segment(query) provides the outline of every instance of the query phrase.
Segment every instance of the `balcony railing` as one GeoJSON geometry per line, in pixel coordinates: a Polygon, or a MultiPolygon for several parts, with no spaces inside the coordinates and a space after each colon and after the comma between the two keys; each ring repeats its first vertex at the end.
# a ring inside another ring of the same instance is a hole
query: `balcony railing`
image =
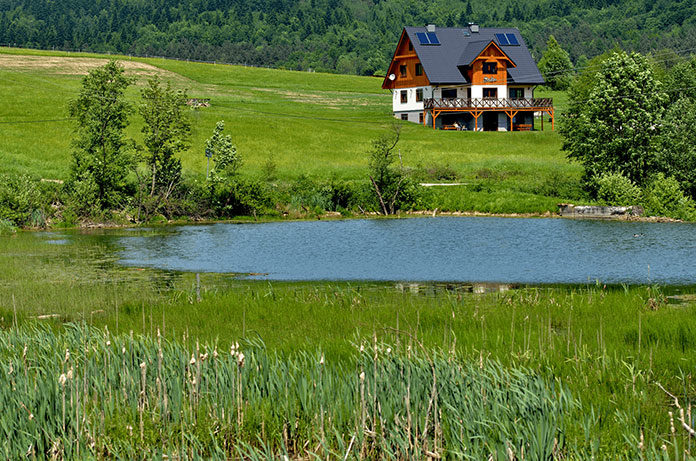
{"type": "Polygon", "coordinates": [[[427,98],[424,101],[424,109],[428,110],[433,109],[439,110],[454,109],[485,109],[522,109],[537,110],[553,108],[553,102],[552,98],[513,99],[507,98],[503,99],[487,98],[457,98],[449,99],[427,98]]]}

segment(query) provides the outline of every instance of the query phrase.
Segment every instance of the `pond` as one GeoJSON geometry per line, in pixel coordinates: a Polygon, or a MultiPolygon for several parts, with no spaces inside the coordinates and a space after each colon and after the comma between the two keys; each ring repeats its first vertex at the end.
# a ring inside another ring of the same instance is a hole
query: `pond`
{"type": "Polygon", "coordinates": [[[563,283],[608,283],[689,285],[696,283],[696,225],[683,223],[655,223],[554,219],[527,219],[464,217],[438,217],[414,219],[387,219],[195,225],[168,227],[145,237],[134,231],[132,236],[114,235],[123,265],[195,272],[246,273],[251,278],[274,280],[343,280],[485,282],[538,284],[563,283]]]}

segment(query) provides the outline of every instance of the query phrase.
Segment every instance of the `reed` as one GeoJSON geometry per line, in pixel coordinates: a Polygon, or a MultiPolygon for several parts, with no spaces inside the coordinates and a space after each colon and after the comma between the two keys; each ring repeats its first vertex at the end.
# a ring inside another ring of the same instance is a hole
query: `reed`
{"type": "Polygon", "coordinates": [[[3,411],[0,415],[0,451],[8,460],[26,456],[41,458],[163,457],[219,458],[276,455],[300,458],[312,457],[349,459],[413,459],[451,457],[477,459],[524,453],[531,459],[547,459],[564,451],[563,433],[564,415],[578,404],[563,386],[551,386],[537,373],[524,367],[508,368],[493,360],[477,363],[455,360],[443,352],[400,349],[379,342],[355,351],[355,367],[325,359],[321,353],[300,353],[285,356],[269,352],[260,341],[246,341],[226,354],[218,353],[214,343],[187,347],[181,343],[147,336],[111,335],[108,331],[70,324],[58,333],[45,328],[28,327],[0,332],[0,355],[3,359],[0,398],[3,411]]]}

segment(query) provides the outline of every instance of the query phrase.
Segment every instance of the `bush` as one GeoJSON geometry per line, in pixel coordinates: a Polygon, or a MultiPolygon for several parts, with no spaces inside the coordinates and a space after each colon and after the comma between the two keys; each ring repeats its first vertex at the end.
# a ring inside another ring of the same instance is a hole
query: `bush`
{"type": "Polygon", "coordinates": [[[684,195],[677,180],[671,177],[667,177],[662,173],[658,173],[644,191],[644,204],[647,214],[655,216],[665,216],[678,219],[691,220],[696,219],[696,207],[694,201],[684,195]]]}
{"type": "Polygon", "coordinates": [[[56,193],[51,186],[43,186],[41,182],[24,175],[18,176],[0,175],[0,220],[8,221],[16,226],[45,227],[47,218],[50,214],[50,206],[56,193]]]}
{"type": "Polygon", "coordinates": [[[637,204],[640,198],[641,193],[640,188],[635,185],[631,180],[620,173],[605,173],[595,179],[597,195],[597,199],[602,203],[608,205],[626,206],[637,204]]]}
{"type": "Polygon", "coordinates": [[[4,219],[0,219],[0,236],[13,234],[16,232],[16,228],[12,222],[8,220],[4,219]]]}
{"type": "Polygon", "coordinates": [[[428,181],[455,181],[459,178],[457,172],[448,164],[431,163],[430,165],[424,166],[420,164],[412,171],[410,175],[414,180],[423,182],[428,181]]]}
{"type": "Polygon", "coordinates": [[[358,198],[360,195],[360,188],[353,183],[333,178],[326,181],[315,181],[305,175],[301,175],[290,187],[287,191],[287,195],[285,199],[291,206],[298,209],[301,208],[306,211],[313,210],[316,212],[329,211],[339,211],[343,210],[354,209],[360,201],[358,198]]]}
{"type": "Polygon", "coordinates": [[[533,193],[544,196],[570,200],[584,200],[588,198],[588,195],[580,178],[573,175],[559,172],[555,172],[543,180],[541,184],[532,190],[533,193]]]}
{"type": "Polygon", "coordinates": [[[215,194],[211,199],[212,211],[219,217],[230,217],[247,215],[270,214],[274,212],[274,207],[276,202],[274,191],[266,184],[257,180],[247,180],[240,178],[236,178],[232,180],[218,185],[215,190],[215,194]]]}

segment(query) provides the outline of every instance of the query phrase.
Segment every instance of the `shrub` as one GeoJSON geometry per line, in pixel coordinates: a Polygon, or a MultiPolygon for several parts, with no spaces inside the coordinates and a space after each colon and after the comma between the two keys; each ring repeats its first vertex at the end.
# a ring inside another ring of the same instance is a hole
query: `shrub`
{"type": "Polygon", "coordinates": [[[535,194],[551,197],[573,200],[584,200],[588,198],[588,195],[584,188],[580,178],[570,174],[566,174],[559,172],[553,172],[550,176],[546,177],[540,185],[532,190],[535,194]]]}
{"type": "Polygon", "coordinates": [[[50,199],[52,195],[48,193],[49,187],[42,188],[41,183],[25,175],[18,176],[0,175],[0,220],[8,221],[16,226],[44,227],[49,213],[50,199]]]}
{"type": "Polygon", "coordinates": [[[229,217],[247,215],[268,214],[274,212],[274,207],[276,202],[273,190],[266,184],[257,180],[248,180],[240,178],[235,179],[218,185],[215,190],[215,194],[211,199],[212,210],[218,217],[229,217]]]}
{"type": "Polygon", "coordinates": [[[634,205],[638,203],[641,193],[640,188],[635,185],[631,180],[617,171],[616,173],[605,173],[595,179],[597,194],[597,198],[601,203],[609,205],[617,205],[621,206],[634,205]]]}
{"type": "Polygon", "coordinates": [[[430,165],[424,166],[419,164],[411,173],[412,178],[417,181],[455,181],[459,178],[457,172],[448,164],[431,163],[430,165]]]}
{"type": "Polygon", "coordinates": [[[644,191],[644,204],[647,214],[658,216],[665,216],[678,219],[691,220],[696,219],[696,207],[693,200],[685,196],[679,185],[678,181],[671,177],[667,177],[662,173],[658,173],[644,191]]]}
{"type": "Polygon", "coordinates": [[[350,209],[354,209],[360,201],[358,198],[360,195],[360,187],[353,183],[334,178],[324,181],[316,181],[310,178],[305,175],[301,175],[290,187],[285,198],[290,205],[296,208],[301,208],[318,212],[325,211],[337,211],[350,209]]]}
{"type": "Polygon", "coordinates": [[[16,232],[16,228],[12,222],[8,220],[4,219],[0,219],[0,236],[5,235],[10,235],[16,232]]]}

